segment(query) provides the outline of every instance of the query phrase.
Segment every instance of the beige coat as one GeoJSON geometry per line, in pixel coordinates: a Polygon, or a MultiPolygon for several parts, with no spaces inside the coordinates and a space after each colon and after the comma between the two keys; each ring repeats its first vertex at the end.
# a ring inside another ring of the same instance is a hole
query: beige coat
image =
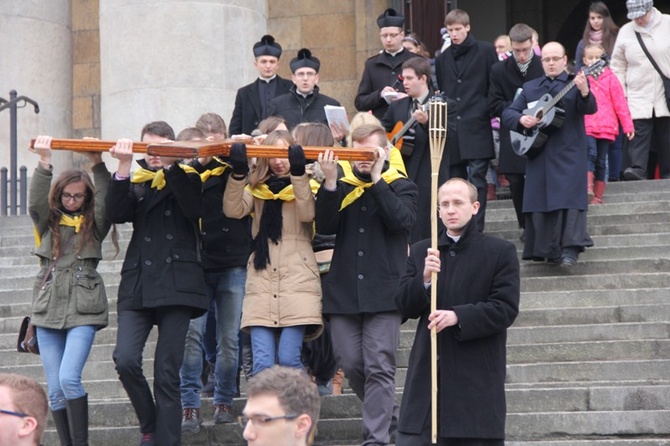
{"type": "Polygon", "coordinates": [[[647,58],[636,37],[635,32],[639,32],[648,50],[654,58],[657,64],[666,76],[670,78],[670,15],[663,15],[655,7],[649,30],[639,26],[633,21],[626,24],[620,29],[613,52],[611,63],[611,67],[624,88],[631,113],[632,119],[651,119],[653,112],[656,117],[669,117],[670,113],[665,97],[662,79],[647,58]]]}
{"type": "MultiPolygon", "coordinates": [[[[281,241],[277,244],[269,242],[269,252],[270,262],[265,269],[258,271],[254,268],[252,254],[247,264],[246,292],[243,304],[242,327],[246,329],[252,326],[279,327],[308,325],[305,339],[309,340],[319,336],[323,326],[321,314],[321,285],[318,268],[311,244],[315,211],[315,200],[310,188],[308,176],[299,177],[291,176],[296,200],[283,202],[282,211],[283,222],[281,241]]],[[[254,197],[249,192],[244,190],[245,180],[236,180],[232,175],[228,181],[223,200],[223,211],[228,218],[241,218],[253,212],[252,237],[257,235],[265,201],[254,197]]]]}

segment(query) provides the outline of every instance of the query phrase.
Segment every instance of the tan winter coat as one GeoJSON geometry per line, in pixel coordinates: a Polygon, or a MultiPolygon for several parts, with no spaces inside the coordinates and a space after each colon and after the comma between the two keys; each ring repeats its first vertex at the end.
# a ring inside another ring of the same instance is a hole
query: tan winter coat
{"type": "MultiPolygon", "coordinates": [[[[269,241],[270,262],[265,269],[258,271],[254,268],[252,254],[247,264],[246,292],[243,304],[242,328],[247,329],[252,326],[280,327],[307,325],[305,340],[315,339],[321,333],[323,325],[321,314],[321,285],[318,268],[311,244],[315,211],[315,200],[310,188],[308,176],[291,176],[296,200],[283,202],[282,211],[283,222],[281,239],[277,245],[269,241]]],[[[236,180],[232,175],[228,181],[223,200],[223,211],[228,218],[241,218],[253,212],[252,237],[257,235],[265,201],[254,197],[249,192],[244,190],[246,180],[236,180]]]]}
{"type": "Polygon", "coordinates": [[[655,7],[649,30],[639,26],[633,21],[626,24],[620,29],[613,52],[611,63],[611,67],[624,88],[631,114],[633,119],[651,119],[653,114],[657,117],[669,117],[670,113],[665,97],[662,79],[650,62],[641,47],[634,32],[639,32],[648,50],[665,76],[670,77],[670,15],[662,14],[655,7]]]}

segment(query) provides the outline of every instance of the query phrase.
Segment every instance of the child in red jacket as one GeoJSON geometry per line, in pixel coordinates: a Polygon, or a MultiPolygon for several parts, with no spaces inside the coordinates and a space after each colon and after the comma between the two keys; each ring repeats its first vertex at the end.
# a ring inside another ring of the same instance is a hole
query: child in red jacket
{"type": "MultiPolygon", "coordinates": [[[[616,138],[619,132],[619,122],[629,140],[634,137],[634,127],[623,89],[617,78],[609,68],[605,67],[601,75],[594,78],[590,85],[591,91],[594,95],[597,103],[598,109],[595,114],[585,115],[585,126],[588,139],[588,192],[590,204],[600,204],[606,187],[607,167],[607,157],[609,146],[616,138]]],[[[590,44],[585,47],[583,59],[584,66],[589,66],[598,61],[605,52],[604,48],[599,44],[590,44]]]]}

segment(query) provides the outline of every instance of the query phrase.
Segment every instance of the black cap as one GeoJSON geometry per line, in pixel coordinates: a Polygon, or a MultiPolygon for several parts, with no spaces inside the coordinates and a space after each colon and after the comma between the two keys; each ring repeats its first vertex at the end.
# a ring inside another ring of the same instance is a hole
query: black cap
{"type": "Polygon", "coordinates": [[[296,57],[290,61],[290,67],[293,74],[297,69],[305,67],[312,68],[318,73],[320,66],[320,62],[318,58],[312,56],[311,50],[304,48],[299,50],[296,57]]]}
{"type": "Polygon", "coordinates": [[[272,56],[280,58],[282,53],[282,46],[275,42],[274,36],[268,35],[264,35],[258,43],[254,44],[253,49],[254,57],[267,56],[272,56]]]}
{"type": "Polygon", "coordinates": [[[404,16],[399,15],[393,8],[389,8],[380,15],[377,20],[377,24],[380,29],[386,27],[397,27],[404,28],[404,16]]]}

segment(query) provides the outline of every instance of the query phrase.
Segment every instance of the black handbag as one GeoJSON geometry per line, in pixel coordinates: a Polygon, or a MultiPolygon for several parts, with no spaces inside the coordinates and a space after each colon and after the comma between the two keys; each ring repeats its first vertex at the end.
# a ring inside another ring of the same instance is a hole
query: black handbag
{"type": "Polygon", "coordinates": [[[30,323],[31,319],[28,315],[23,320],[20,327],[17,343],[17,351],[21,353],[31,353],[39,355],[40,354],[38,340],[34,326],[30,323]]]}
{"type": "Polygon", "coordinates": [[[666,104],[670,110],[670,80],[660,69],[656,62],[651,55],[645,45],[641,36],[639,32],[635,32],[638,41],[644,52],[651,63],[662,79],[665,92],[666,104]]]}

